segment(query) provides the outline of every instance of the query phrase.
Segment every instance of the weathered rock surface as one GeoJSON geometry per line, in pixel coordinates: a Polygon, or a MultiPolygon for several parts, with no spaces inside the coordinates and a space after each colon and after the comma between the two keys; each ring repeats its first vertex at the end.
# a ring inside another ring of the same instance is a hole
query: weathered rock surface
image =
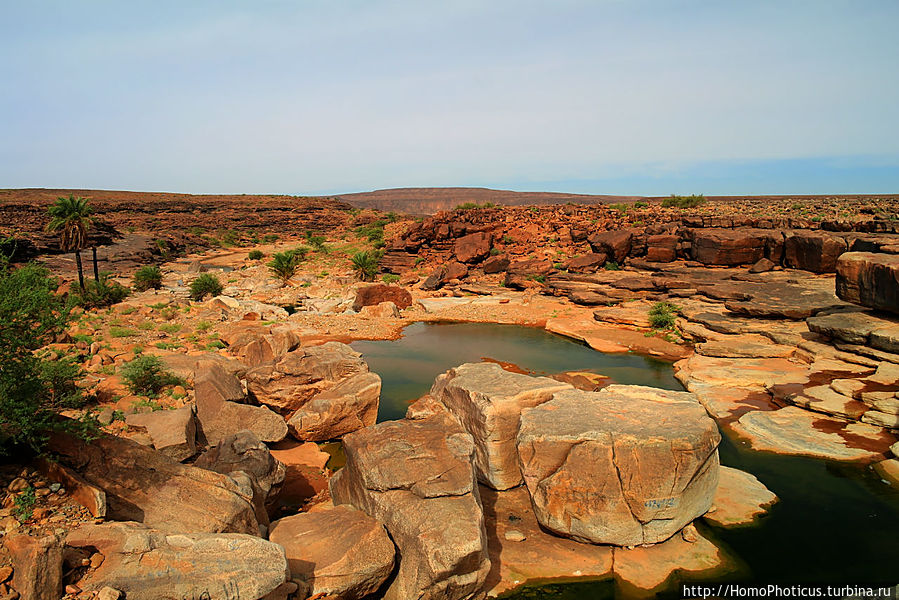
{"type": "Polygon", "coordinates": [[[63,546],[55,536],[34,537],[27,535],[14,535],[4,538],[4,544],[10,555],[14,568],[12,582],[13,587],[23,599],[44,600],[58,600],[63,594],[63,546]]]}
{"type": "Polygon", "coordinates": [[[404,288],[398,286],[382,284],[374,284],[358,288],[352,308],[353,310],[358,312],[365,306],[375,306],[383,302],[389,301],[394,303],[398,308],[403,309],[408,308],[412,303],[412,298],[410,292],[404,288]]]}
{"type": "Polygon", "coordinates": [[[432,387],[430,395],[445,406],[459,421],[475,442],[475,468],[479,480],[496,489],[507,489],[519,485],[522,481],[516,445],[521,409],[538,405],[552,398],[553,393],[572,388],[568,384],[544,377],[532,377],[507,371],[494,363],[472,363],[459,366],[439,376],[432,387]]]}
{"type": "Polygon", "coordinates": [[[155,411],[151,413],[127,415],[126,422],[129,426],[143,428],[151,438],[154,448],[173,459],[177,461],[182,461],[196,455],[196,444],[197,428],[193,406],[186,406],[175,410],[155,411]]]}
{"type": "Polygon", "coordinates": [[[572,273],[590,272],[594,272],[605,263],[607,259],[607,255],[603,253],[595,253],[591,252],[584,255],[575,257],[570,259],[564,263],[565,269],[572,273]]]}
{"type": "Polygon", "coordinates": [[[107,516],[113,520],[138,521],[167,532],[228,532],[258,534],[258,522],[255,514],[252,490],[240,485],[228,476],[177,462],[152,449],[123,438],[104,436],[88,443],[69,435],[57,434],[52,436],[48,448],[75,470],[89,483],[104,490],[107,498],[107,516]]]}
{"type": "Polygon", "coordinates": [[[131,521],[85,525],[68,532],[65,545],[76,548],[95,549],[105,557],[99,567],[88,572],[77,584],[82,590],[97,591],[106,586],[125,592],[129,600],[181,600],[185,598],[207,598],[211,600],[232,600],[236,598],[261,598],[287,581],[287,561],[282,547],[258,537],[241,534],[210,533],[202,534],[167,533],[131,521]]]}
{"type": "Polygon", "coordinates": [[[715,340],[701,343],[696,346],[696,351],[704,356],[734,358],[787,358],[793,355],[795,351],[794,347],[772,343],[768,338],[755,334],[747,334],[743,335],[733,335],[719,338],[715,340]]]}
{"type": "Polygon", "coordinates": [[[463,263],[474,263],[484,259],[489,255],[492,245],[492,240],[489,233],[481,232],[476,232],[457,239],[454,246],[454,253],[457,260],[463,263]]]}
{"type": "Polygon", "coordinates": [[[720,439],[715,423],[696,400],[689,394],[659,390],[649,393],[640,388],[627,390],[627,386],[611,386],[599,392],[565,391],[557,393],[549,402],[522,412],[518,443],[522,471],[540,523],[549,530],[588,542],[629,546],[664,541],[710,508],[718,479],[717,446],[720,439]]]}
{"type": "Polygon", "coordinates": [[[288,353],[276,363],[250,370],[247,374],[247,386],[250,393],[257,401],[281,412],[290,412],[300,407],[317,394],[326,389],[333,387],[335,383],[345,378],[361,373],[368,372],[368,367],[359,354],[347,345],[337,342],[329,342],[318,346],[302,347],[288,353]]]}
{"type": "MultiPolygon", "coordinates": [[[[826,310],[850,306],[838,299],[830,289],[822,289],[821,285],[800,285],[785,283],[766,283],[747,286],[748,300],[727,300],[724,307],[737,314],[758,318],[801,320],[826,310]]],[[[827,281],[828,286],[833,284],[827,281]]]]}
{"type": "Polygon", "coordinates": [[[601,231],[588,237],[588,242],[595,253],[602,253],[610,257],[615,261],[619,263],[623,262],[630,252],[632,247],[633,233],[628,230],[601,231]]]}
{"type": "Polygon", "coordinates": [[[510,261],[508,255],[501,254],[487,258],[482,265],[485,274],[493,274],[503,272],[509,267],[510,261]]]}
{"type": "Polygon", "coordinates": [[[764,486],[754,475],[743,471],[722,465],[720,468],[719,485],[713,501],[713,508],[702,517],[713,524],[724,527],[728,527],[752,523],[758,516],[767,512],[768,507],[778,501],[778,497],[764,486]]]}
{"type": "Polygon", "coordinates": [[[837,258],[849,249],[845,239],[820,232],[795,232],[786,238],[784,246],[785,260],[787,266],[817,273],[833,273],[836,269],[837,258]]]}
{"type": "Polygon", "coordinates": [[[346,434],[375,424],[377,417],[381,386],[381,379],[376,373],[363,372],[344,379],[334,387],[318,394],[298,409],[288,420],[288,427],[291,434],[299,440],[308,441],[323,441],[340,437],[346,434]]]}
{"type": "Polygon", "coordinates": [[[277,495],[286,474],[286,466],[274,457],[266,445],[250,430],[242,430],[224,439],[217,445],[207,450],[195,461],[194,466],[226,475],[240,471],[244,472],[251,476],[254,483],[259,489],[263,498],[269,500],[277,495]]]}
{"type": "Polygon", "coordinates": [[[836,291],[838,296],[845,300],[868,307],[899,314],[899,255],[867,252],[851,252],[841,255],[836,265],[836,291]]]}
{"type": "Polygon", "coordinates": [[[284,548],[292,579],[304,582],[311,596],[332,594],[346,600],[356,600],[373,593],[385,582],[393,570],[395,548],[383,525],[363,512],[347,505],[341,505],[325,510],[316,510],[287,517],[272,523],[269,539],[284,548]]]}
{"type": "Polygon", "coordinates": [[[899,323],[894,319],[888,319],[870,312],[853,311],[855,312],[841,312],[811,317],[806,320],[809,329],[814,332],[846,343],[858,345],[867,345],[888,352],[899,352],[899,323]]]}
{"type": "Polygon", "coordinates": [[[702,229],[694,232],[691,250],[694,259],[706,265],[751,265],[766,257],[766,245],[770,245],[774,234],[770,231],[747,229],[702,229]]]}
{"type": "Polygon", "coordinates": [[[399,551],[399,569],[385,596],[389,600],[404,600],[409,598],[458,599],[475,597],[483,587],[490,565],[488,557],[483,513],[472,463],[474,444],[471,436],[463,431],[451,416],[442,414],[419,420],[387,422],[349,434],[343,440],[347,463],[331,480],[330,489],[334,504],[350,504],[365,512],[385,525],[399,551]]]}
{"type": "Polygon", "coordinates": [[[749,439],[752,447],[758,450],[767,450],[779,453],[805,455],[837,460],[870,460],[880,456],[896,439],[880,427],[862,423],[849,423],[795,407],[790,406],[774,411],[749,411],[732,425],[737,433],[749,439]]]}

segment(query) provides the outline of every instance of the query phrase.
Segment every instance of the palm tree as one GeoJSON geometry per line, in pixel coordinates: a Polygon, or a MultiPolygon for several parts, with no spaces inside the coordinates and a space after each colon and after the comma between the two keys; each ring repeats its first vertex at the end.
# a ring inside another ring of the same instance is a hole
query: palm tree
{"type": "Polygon", "coordinates": [[[89,206],[87,198],[76,197],[72,194],[68,197],[58,197],[54,204],[48,206],[48,213],[51,219],[46,228],[49,232],[60,232],[60,246],[63,251],[74,251],[80,287],[83,291],[85,287],[80,251],[85,245],[87,238],[87,230],[92,222],[91,214],[94,210],[89,206]]]}

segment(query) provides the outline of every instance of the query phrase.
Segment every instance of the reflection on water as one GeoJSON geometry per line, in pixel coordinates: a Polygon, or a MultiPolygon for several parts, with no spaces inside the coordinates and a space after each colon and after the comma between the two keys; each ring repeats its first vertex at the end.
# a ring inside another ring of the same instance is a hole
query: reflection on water
{"type": "MultiPolygon", "coordinates": [[[[781,499],[755,526],[729,529],[699,525],[702,532],[742,564],[738,574],[729,575],[726,581],[762,583],[836,583],[896,585],[899,577],[899,492],[885,483],[868,466],[752,451],[745,443],[732,440],[724,430],[720,453],[722,464],[751,472],[781,499]]],[[[402,339],[390,342],[357,342],[353,344],[383,381],[379,420],[401,419],[409,402],[428,392],[435,377],[456,365],[488,358],[513,364],[537,375],[577,370],[588,370],[612,377],[618,383],[649,385],[669,389],[683,389],[674,377],[670,363],[636,355],[603,355],[585,346],[538,329],[492,324],[418,324],[406,328],[402,339]]],[[[611,580],[595,581],[553,582],[521,588],[505,598],[565,600],[624,597],[611,580]]],[[[676,577],[662,597],[681,598],[676,577]]]]}
{"type": "Polygon", "coordinates": [[[545,375],[568,371],[587,370],[611,377],[615,383],[647,385],[667,389],[684,389],[673,376],[671,363],[633,354],[601,354],[575,341],[549,333],[541,329],[507,325],[472,323],[433,324],[417,323],[404,328],[403,337],[395,341],[369,341],[353,342],[352,347],[361,353],[371,369],[383,378],[378,421],[403,418],[409,403],[427,393],[437,376],[453,367],[469,362],[478,362],[485,358],[511,363],[531,373],[545,375]]]}

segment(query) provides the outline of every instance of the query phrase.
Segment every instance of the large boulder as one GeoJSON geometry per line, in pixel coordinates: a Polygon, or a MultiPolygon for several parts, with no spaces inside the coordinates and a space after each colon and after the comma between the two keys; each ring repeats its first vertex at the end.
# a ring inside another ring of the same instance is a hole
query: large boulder
{"type": "Polygon", "coordinates": [[[835,271],[838,257],[849,249],[846,240],[842,238],[819,232],[796,232],[786,238],[785,243],[785,261],[787,265],[793,268],[810,271],[817,273],[831,273],[835,271]]]}
{"type": "Polygon", "coordinates": [[[264,498],[269,501],[277,495],[286,475],[286,466],[274,457],[266,445],[250,430],[242,430],[227,437],[217,445],[210,448],[195,461],[194,466],[224,474],[229,474],[241,471],[250,475],[264,498]]]}
{"type": "Polygon", "coordinates": [[[447,283],[453,280],[460,280],[464,278],[468,275],[468,267],[463,263],[456,261],[452,261],[439,267],[429,276],[425,280],[421,285],[421,289],[428,291],[432,291],[438,289],[447,283]]]}
{"type": "Polygon", "coordinates": [[[727,266],[752,265],[764,257],[774,259],[770,254],[776,253],[777,244],[782,244],[782,236],[769,231],[741,228],[739,229],[703,229],[694,231],[691,249],[693,258],[706,265],[723,265],[727,266]]]}
{"type": "Polygon", "coordinates": [[[395,547],[383,525],[363,512],[347,505],[341,505],[325,510],[319,509],[286,517],[272,523],[269,540],[284,547],[292,579],[305,583],[310,596],[333,595],[345,600],[357,600],[377,591],[390,575],[394,566],[395,547]]]}
{"type": "Polygon", "coordinates": [[[592,252],[581,256],[574,257],[563,263],[564,268],[570,272],[577,273],[595,272],[600,267],[607,261],[607,255],[603,253],[596,253],[592,252]]]}
{"type": "Polygon", "coordinates": [[[176,533],[193,532],[226,532],[258,534],[259,528],[254,506],[252,489],[226,475],[179,463],[156,451],[124,438],[103,436],[89,443],[70,435],[53,434],[47,448],[59,455],[61,461],[74,469],[90,484],[100,488],[106,493],[108,519],[127,521],[139,521],[164,531],[176,533]]]}
{"type": "Polygon", "coordinates": [[[646,260],[650,262],[673,262],[676,258],[676,252],[679,241],[678,236],[672,235],[652,235],[647,238],[647,251],[646,260]]]}
{"type": "Polygon", "coordinates": [[[438,377],[429,394],[448,409],[459,421],[475,442],[475,468],[479,480],[496,489],[503,490],[518,486],[522,481],[516,445],[521,410],[550,400],[555,393],[572,387],[568,384],[545,377],[532,377],[507,371],[495,363],[472,363],[459,366],[438,377]]]}
{"type": "Polygon", "coordinates": [[[323,441],[337,438],[362,428],[374,425],[377,419],[381,386],[381,379],[377,374],[370,372],[356,374],[341,381],[334,387],[318,394],[296,411],[287,422],[291,435],[302,441],[323,441]]]}
{"type": "Polygon", "coordinates": [[[285,438],[289,429],[281,416],[264,406],[254,406],[240,403],[245,397],[242,385],[236,377],[226,372],[219,365],[210,365],[197,372],[195,382],[195,393],[197,416],[200,426],[200,438],[209,444],[217,444],[227,437],[245,429],[252,430],[262,441],[273,442],[279,441],[285,438]]]}
{"type": "Polygon", "coordinates": [[[130,427],[142,428],[146,431],[153,443],[153,447],[176,461],[183,461],[194,456],[197,450],[196,446],[197,426],[193,406],[186,406],[178,409],[131,414],[126,417],[126,424],[130,427]]]}
{"type": "Polygon", "coordinates": [[[384,596],[387,600],[405,600],[410,598],[459,600],[476,597],[484,585],[489,568],[483,510],[478,492],[472,460],[474,446],[471,436],[463,431],[452,417],[446,414],[438,414],[421,420],[385,422],[347,435],[343,440],[347,464],[331,479],[330,489],[334,504],[351,504],[385,525],[399,551],[399,567],[395,578],[384,596]]]}
{"type": "Polygon", "coordinates": [[[358,288],[352,307],[353,311],[359,312],[365,306],[376,306],[383,302],[392,302],[400,309],[404,309],[412,305],[412,298],[410,292],[404,288],[398,286],[382,284],[374,284],[358,288]]]}
{"type": "Polygon", "coordinates": [[[345,344],[336,341],[317,346],[301,347],[288,353],[275,363],[250,370],[246,377],[248,391],[255,400],[284,414],[294,411],[302,406],[317,394],[332,387],[342,379],[361,373],[368,372],[368,366],[362,359],[360,354],[345,344]]]}
{"type": "Polygon", "coordinates": [[[631,386],[611,386],[599,392],[562,391],[547,403],[522,411],[518,445],[522,471],[539,523],[551,531],[586,542],[630,546],[664,541],[710,508],[718,481],[718,445],[720,438],[716,424],[691,394],[631,386]]]}
{"type": "Polygon", "coordinates": [[[240,534],[210,533],[201,534],[167,533],[132,522],[112,522],[101,524],[83,525],[69,532],[65,541],[68,547],[100,552],[103,562],[95,569],[90,570],[76,583],[83,591],[98,591],[106,586],[124,592],[129,600],[181,600],[185,598],[200,598],[212,600],[256,599],[264,597],[286,581],[288,570],[284,549],[278,545],[255,536],[240,534]]]}
{"type": "Polygon", "coordinates": [[[510,260],[508,255],[504,254],[499,254],[501,255],[492,256],[486,259],[483,264],[482,267],[485,274],[493,274],[505,271],[510,266],[510,260]]]}
{"type": "Polygon", "coordinates": [[[841,255],[836,264],[836,294],[844,300],[872,308],[899,314],[899,254],[887,254],[864,252],[850,252],[841,255]]]}
{"type": "Polygon", "coordinates": [[[458,238],[455,243],[454,248],[454,253],[457,260],[463,263],[475,263],[485,258],[489,255],[492,245],[492,239],[490,233],[481,232],[477,232],[458,238]]]}
{"type": "Polygon", "coordinates": [[[594,253],[602,253],[610,257],[616,262],[621,263],[630,253],[633,241],[633,233],[628,230],[616,230],[612,231],[605,231],[592,234],[587,239],[587,240],[594,253]]]}
{"type": "Polygon", "coordinates": [[[21,598],[32,600],[58,600],[63,594],[63,548],[58,538],[50,535],[38,537],[27,535],[12,535],[4,538],[4,545],[8,551],[14,567],[12,585],[21,598]]]}

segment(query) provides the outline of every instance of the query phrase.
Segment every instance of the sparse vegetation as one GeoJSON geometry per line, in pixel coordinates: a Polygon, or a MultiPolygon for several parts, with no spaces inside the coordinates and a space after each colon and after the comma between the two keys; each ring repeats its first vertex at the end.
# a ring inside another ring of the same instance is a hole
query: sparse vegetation
{"type": "Polygon", "coordinates": [[[19,522],[24,522],[33,517],[33,509],[37,502],[37,500],[34,487],[29,485],[16,496],[14,501],[13,514],[19,522]]]}
{"type": "Polygon", "coordinates": [[[255,250],[250,251],[248,255],[248,259],[251,260],[260,260],[264,257],[264,253],[257,249],[253,249],[255,250]]]}
{"type": "Polygon", "coordinates": [[[606,270],[615,271],[620,270],[620,266],[618,262],[614,261],[607,261],[604,265],[604,269],[606,270]]]}
{"type": "Polygon", "coordinates": [[[305,256],[306,252],[288,251],[275,253],[272,256],[272,261],[268,263],[268,267],[273,276],[280,280],[285,284],[294,276],[300,263],[305,256]]]}
{"type": "Polygon", "coordinates": [[[672,195],[662,201],[662,206],[667,208],[672,207],[684,209],[697,207],[705,203],[705,196],[700,194],[700,195],[681,196],[677,195],[672,195]]]}
{"type": "Polygon", "coordinates": [[[351,258],[351,262],[355,273],[364,281],[372,281],[376,275],[379,268],[380,258],[379,253],[370,251],[363,251],[355,253],[351,258]]]}
{"type": "Polygon", "coordinates": [[[382,276],[382,281],[387,284],[392,284],[398,282],[401,276],[394,274],[389,273],[382,276]]]}
{"type": "Polygon", "coordinates": [[[84,289],[80,295],[75,296],[75,303],[85,308],[96,308],[107,307],[122,301],[130,294],[129,290],[117,282],[111,279],[111,272],[99,272],[99,279],[87,281],[85,285],[84,289]]]}
{"type": "Polygon", "coordinates": [[[136,291],[141,292],[151,289],[158,289],[162,287],[162,273],[158,266],[154,265],[145,265],[136,271],[133,277],[133,286],[136,291]]]}
{"type": "Polygon", "coordinates": [[[486,202],[483,204],[479,204],[472,202],[468,202],[457,205],[454,210],[467,210],[482,209],[493,208],[497,206],[496,204],[490,202],[486,202]]]}
{"type": "Polygon", "coordinates": [[[116,326],[110,326],[110,333],[111,337],[116,338],[120,338],[137,336],[138,332],[132,329],[116,326]]]}
{"type": "Polygon", "coordinates": [[[661,301],[655,303],[651,308],[649,312],[649,322],[653,329],[662,330],[674,330],[676,319],[679,312],[679,307],[667,301],[661,301]]]}
{"type": "Polygon", "coordinates": [[[164,368],[162,361],[158,356],[146,354],[138,357],[122,366],[120,370],[120,374],[126,385],[133,394],[155,397],[167,386],[180,384],[180,380],[164,368]]]}
{"type": "Polygon", "coordinates": [[[208,273],[203,273],[193,280],[190,285],[190,297],[194,300],[199,301],[208,295],[213,296],[217,296],[221,294],[223,289],[222,285],[217,277],[208,273]]]}

